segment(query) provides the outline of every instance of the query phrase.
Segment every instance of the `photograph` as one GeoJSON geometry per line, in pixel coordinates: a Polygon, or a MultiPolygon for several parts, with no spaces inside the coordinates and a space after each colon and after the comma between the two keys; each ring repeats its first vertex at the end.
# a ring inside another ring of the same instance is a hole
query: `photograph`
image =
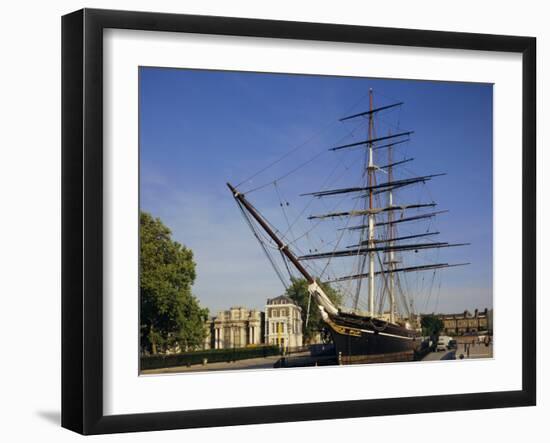
{"type": "Polygon", "coordinates": [[[493,84],[190,69],[139,66],[140,375],[250,369],[278,369],[338,365],[401,363],[420,364],[442,360],[454,365],[463,360],[493,357],[493,84]]]}
{"type": "Polygon", "coordinates": [[[439,1],[323,2],[224,0],[173,2],[169,1],[7,2],[3,10],[2,126],[2,259],[4,300],[2,326],[10,345],[1,366],[2,441],[73,443],[91,435],[94,443],[192,441],[225,443],[299,441],[338,442],[358,436],[372,440],[402,439],[416,443],[431,439],[516,442],[543,433],[550,411],[550,383],[540,383],[550,369],[542,294],[550,293],[545,263],[550,264],[550,197],[550,155],[542,156],[544,132],[550,117],[550,87],[540,88],[550,69],[550,27],[542,3],[462,2],[453,7],[439,1]]]}

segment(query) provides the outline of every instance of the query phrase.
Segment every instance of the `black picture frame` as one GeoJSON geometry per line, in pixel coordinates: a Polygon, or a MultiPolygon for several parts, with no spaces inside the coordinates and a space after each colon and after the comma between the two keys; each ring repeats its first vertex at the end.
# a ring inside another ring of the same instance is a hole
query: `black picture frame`
{"type": "Polygon", "coordinates": [[[83,9],[64,16],[62,20],[62,426],[83,434],[96,434],[311,420],[526,406],[536,405],[536,58],[536,38],[525,37],[370,27],[207,16],[83,9]],[[522,160],[522,223],[522,389],[515,391],[446,395],[229,408],[106,416],[103,412],[103,307],[102,290],[103,246],[103,87],[103,30],[109,28],[324,41],[507,52],[522,54],[522,160]]]}

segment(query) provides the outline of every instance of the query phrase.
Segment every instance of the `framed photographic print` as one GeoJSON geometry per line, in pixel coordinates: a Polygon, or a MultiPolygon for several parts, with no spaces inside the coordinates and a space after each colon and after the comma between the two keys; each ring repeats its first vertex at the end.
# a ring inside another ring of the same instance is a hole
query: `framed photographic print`
{"type": "Polygon", "coordinates": [[[62,17],[62,159],[63,163],[62,426],[84,434],[93,434],[535,405],[536,398],[535,287],[536,228],[535,205],[535,38],[217,17],[84,9],[62,17]]]}

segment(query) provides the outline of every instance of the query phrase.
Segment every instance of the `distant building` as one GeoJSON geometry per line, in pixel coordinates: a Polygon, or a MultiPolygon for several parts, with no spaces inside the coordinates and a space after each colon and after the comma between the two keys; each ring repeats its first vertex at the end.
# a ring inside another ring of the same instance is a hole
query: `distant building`
{"type": "Polygon", "coordinates": [[[205,349],[217,349],[240,348],[255,345],[259,345],[263,343],[263,326],[264,316],[262,312],[254,309],[249,309],[242,307],[233,307],[228,310],[221,311],[214,317],[206,323],[207,332],[207,336],[205,340],[205,349]]]}
{"type": "Polygon", "coordinates": [[[487,332],[492,333],[492,310],[485,309],[484,311],[475,310],[473,314],[466,310],[463,312],[455,314],[439,314],[438,316],[443,322],[445,335],[462,335],[472,333],[487,332]]]}
{"type": "Polygon", "coordinates": [[[301,347],[303,344],[303,337],[301,309],[289,296],[281,295],[281,296],[267,300],[265,319],[265,343],[269,345],[276,345],[284,348],[289,347],[301,347]]]}
{"type": "Polygon", "coordinates": [[[267,301],[265,313],[259,310],[242,307],[233,307],[228,310],[222,311],[205,322],[206,334],[203,349],[222,349],[239,348],[257,345],[274,345],[286,348],[303,347],[303,337],[301,309],[292,299],[287,296],[282,295],[267,301]]]}

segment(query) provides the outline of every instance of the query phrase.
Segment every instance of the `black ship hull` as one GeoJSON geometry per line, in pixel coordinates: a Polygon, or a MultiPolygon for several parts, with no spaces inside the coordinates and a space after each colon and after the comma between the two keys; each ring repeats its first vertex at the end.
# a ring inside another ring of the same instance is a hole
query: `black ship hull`
{"type": "Polygon", "coordinates": [[[337,315],[332,315],[325,321],[332,337],[337,355],[345,357],[358,356],[369,356],[385,354],[408,353],[413,353],[421,347],[422,338],[413,330],[374,318],[342,313],[337,315]]]}

